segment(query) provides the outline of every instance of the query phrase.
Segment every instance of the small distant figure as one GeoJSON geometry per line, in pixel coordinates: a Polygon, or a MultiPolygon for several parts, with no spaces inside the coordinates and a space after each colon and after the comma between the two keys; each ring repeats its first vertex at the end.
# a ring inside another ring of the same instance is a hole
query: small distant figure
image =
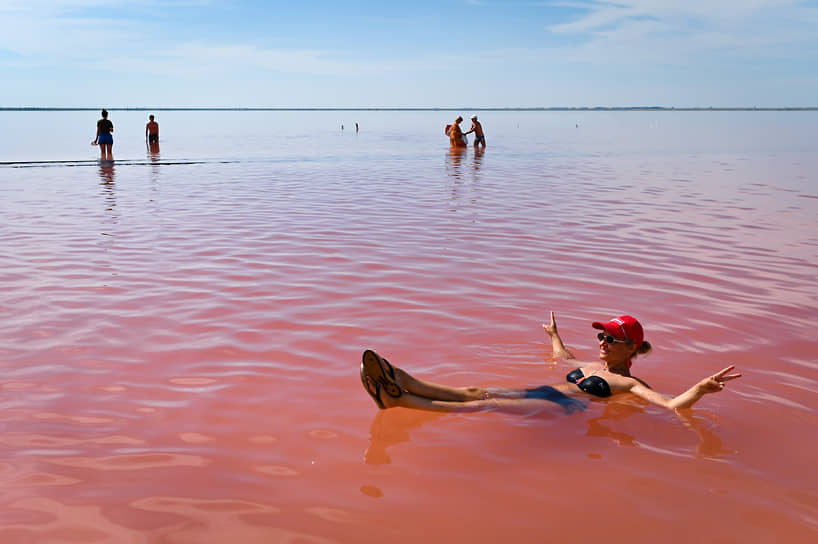
{"type": "Polygon", "coordinates": [[[355,126],[356,134],[359,130],[359,126],[357,122],[356,121],[355,126]]]}
{"type": "Polygon", "coordinates": [[[462,116],[458,116],[455,120],[453,125],[448,129],[448,133],[450,141],[452,147],[466,147],[466,141],[460,125],[463,120],[462,116]]]}
{"type": "Polygon", "coordinates": [[[114,129],[113,124],[108,118],[108,112],[106,109],[102,109],[101,113],[102,117],[97,123],[97,128],[95,140],[92,143],[92,145],[99,145],[101,154],[100,159],[112,161],[113,159],[112,152],[113,140],[112,133],[114,129]]]}
{"type": "Polygon", "coordinates": [[[149,121],[146,125],[146,137],[149,144],[158,144],[159,140],[159,124],[155,122],[155,118],[152,113],[149,117],[149,121]]]}
{"type": "Polygon", "coordinates": [[[344,130],[344,126],[343,123],[340,127],[342,132],[344,130]]]}
{"type": "Polygon", "coordinates": [[[464,134],[467,135],[471,133],[475,134],[474,142],[474,146],[482,145],[485,149],[486,143],[485,137],[481,123],[478,121],[478,117],[475,115],[470,116],[472,123],[471,127],[469,131],[464,134]]]}

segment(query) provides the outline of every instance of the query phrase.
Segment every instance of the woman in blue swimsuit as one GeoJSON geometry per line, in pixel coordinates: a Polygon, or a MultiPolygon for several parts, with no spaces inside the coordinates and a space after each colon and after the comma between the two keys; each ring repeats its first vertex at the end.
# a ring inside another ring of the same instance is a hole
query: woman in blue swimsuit
{"type": "Polygon", "coordinates": [[[113,160],[112,152],[113,140],[112,133],[114,129],[113,124],[108,118],[108,111],[104,108],[101,112],[102,118],[97,123],[97,128],[95,140],[91,143],[94,145],[99,145],[101,154],[101,160],[113,160]]]}
{"type": "MultiPolygon", "coordinates": [[[[397,406],[434,411],[470,411],[527,405],[532,402],[545,400],[557,403],[570,412],[585,405],[578,398],[587,395],[602,397],[629,392],[649,402],[671,409],[690,408],[705,394],[722,391],[727,381],[739,378],[741,374],[729,374],[734,367],[730,366],[700,381],[683,393],[674,397],[668,397],[652,390],[646,383],[630,374],[632,359],[651,352],[651,345],[645,340],[642,325],[632,316],[620,316],[607,322],[595,322],[591,325],[600,331],[597,336],[599,343],[599,362],[582,364],[566,376],[566,382],[529,389],[511,389],[468,387],[452,387],[423,381],[390,364],[387,360],[370,350],[364,352],[361,367],[361,377],[364,387],[381,409],[397,406]]],[[[549,324],[542,325],[551,338],[555,357],[572,360],[575,356],[565,347],[558,332],[553,312],[549,324]]]]}

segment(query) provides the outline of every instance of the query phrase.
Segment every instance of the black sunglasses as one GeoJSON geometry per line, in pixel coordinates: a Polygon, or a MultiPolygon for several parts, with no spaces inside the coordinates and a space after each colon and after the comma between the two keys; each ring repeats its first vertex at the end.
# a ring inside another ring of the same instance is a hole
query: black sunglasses
{"type": "Polygon", "coordinates": [[[598,341],[602,341],[604,339],[606,343],[610,344],[617,343],[625,343],[630,344],[630,341],[616,338],[611,335],[607,335],[601,332],[597,334],[598,341]]]}

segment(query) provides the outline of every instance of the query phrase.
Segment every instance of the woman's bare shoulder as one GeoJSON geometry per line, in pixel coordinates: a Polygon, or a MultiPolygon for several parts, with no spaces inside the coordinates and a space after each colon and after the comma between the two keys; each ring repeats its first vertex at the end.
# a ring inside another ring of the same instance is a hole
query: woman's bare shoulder
{"type": "Polygon", "coordinates": [[[572,368],[578,368],[583,371],[583,374],[587,376],[591,372],[598,372],[604,369],[602,364],[598,362],[594,361],[586,361],[572,360],[570,362],[572,368]]]}
{"type": "Polygon", "coordinates": [[[635,376],[631,375],[632,376],[618,376],[619,379],[621,379],[623,384],[628,384],[631,386],[638,384],[640,384],[649,389],[653,389],[643,380],[635,376]]]}

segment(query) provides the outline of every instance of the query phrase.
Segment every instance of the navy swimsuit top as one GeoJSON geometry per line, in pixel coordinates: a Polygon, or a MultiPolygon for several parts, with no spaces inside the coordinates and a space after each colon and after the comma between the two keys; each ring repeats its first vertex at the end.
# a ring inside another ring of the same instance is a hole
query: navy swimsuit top
{"type": "Polygon", "coordinates": [[[606,380],[599,376],[593,375],[585,377],[581,369],[577,368],[571,372],[566,377],[566,381],[576,384],[584,392],[600,397],[607,397],[611,396],[611,392],[610,387],[606,380]]]}
{"type": "Polygon", "coordinates": [[[113,128],[113,124],[110,120],[106,119],[100,119],[97,124],[98,128],[100,134],[106,133],[110,133],[113,128]]]}

